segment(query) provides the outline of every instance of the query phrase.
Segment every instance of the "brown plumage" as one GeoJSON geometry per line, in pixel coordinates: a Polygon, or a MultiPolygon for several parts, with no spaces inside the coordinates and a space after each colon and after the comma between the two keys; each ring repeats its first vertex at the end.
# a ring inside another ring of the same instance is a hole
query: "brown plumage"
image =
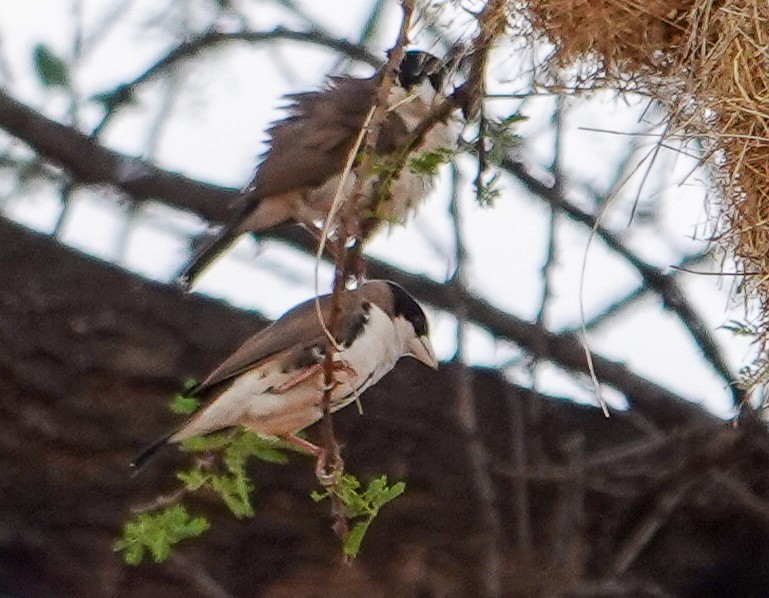
{"type": "MultiPolygon", "coordinates": [[[[188,288],[199,274],[243,233],[260,232],[285,222],[296,222],[312,228],[325,219],[336,193],[342,171],[376,96],[382,74],[370,78],[332,77],[325,90],[289,95],[288,116],[269,128],[269,146],[251,182],[238,200],[236,214],[220,235],[195,255],[177,278],[182,287],[188,288]]],[[[428,112],[437,95],[435,85],[440,86],[440,61],[424,52],[409,52],[399,75],[399,83],[392,88],[388,104],[397,108],[389,111],[380,129],[376,151],[380,155],[390,155],[405,146],[413,130],[428,112]]],[[[390,223],[402,221],[431,188],[430,176],[413,174],[405,168],[391,187],[391,197],[380,208],[379,219],[390,223]]],[[[431,129],[419,150],[428,151],[442,147],[453,148],[456,141],[447,125],[442,123],[431,129]]],[[[373,176],[362,191],[369,196],[360,208],[365,210],[373,204],[373,176]]],[[[345,191],[349,192],[355,183],[350,176],[345,191]]]]}

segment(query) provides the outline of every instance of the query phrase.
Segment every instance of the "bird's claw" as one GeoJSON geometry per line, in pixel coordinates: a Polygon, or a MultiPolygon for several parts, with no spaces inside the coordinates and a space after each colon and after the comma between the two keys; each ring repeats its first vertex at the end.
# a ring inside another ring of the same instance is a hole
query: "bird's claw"
{"type": "Polygon", "coordinates": [[[357,373],[347,361],[341,360],[337,360],[339,361],[334,361],[333,367],[334,371],[342,372],[346,373],[350,376],[354,377],[357,376],[357,373]]]}
{"type": "Polygon", "coordinates": [[[322,392],[325,392],[333,390],[339,383],[338,381],[333,381],[328,384],[325,384],[325,383],[321,381],[317,386],[318,390],[322,392]]]}
{"type": "MultiPolygon", "coordinates": [[[[357,372],[352,367],[349,363],[343,360],[334,360],[332,367],[333,372],[343,372],[353,378],[357,376],[357,372]]],[[[336,388],[341,383],[338,379],[334,379],[330,382],[326,384],[324,379],[320,381],[317,386],[318,390],[323,392],[330,391],[336,388]]]]}
{"type": "Polygon", "coordinates": [[[324,448],[318,456],[315,468],[315,474],[321,487],[328,488],[337,485],[340,481],[344,466],[343,462],[337,451],[332,460],[327,459],[327,451],[324,448]]]}

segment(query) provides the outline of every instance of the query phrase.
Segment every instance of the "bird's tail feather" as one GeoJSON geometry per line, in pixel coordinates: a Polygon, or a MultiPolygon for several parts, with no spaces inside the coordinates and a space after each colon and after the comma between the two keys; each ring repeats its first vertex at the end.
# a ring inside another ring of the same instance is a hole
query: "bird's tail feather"
{"type": "Polygon", "coordinates": [[[155,454],[168,445],[168,441],[175,432],[175,431],[165,435],[154,442],[141,451],[131,462],[130,465],[133,470],[132,476],[136,475],[142,470],[149,460],[153,458],[155,454]]]}
{"type": "Polygon", "coordinates": [[[231,227],[226,227],[212,240],[204,245],[195,254],[179,273],[176,278],[176,284],[185,291],[189,291],[197,278],[231,245],[237,240],[241,233],[240,231],[231,227]]]}
{"type": "Polygon", "coordinates": [[[188,424],[184,424],[183,426],[163,436],[145,448],[131,461],[130,465],[133,470],[132,477],[141,472],[149,461],[161,450],[167,446],[194,436],[199,435],[205,436],[209,434],[231,430],[237,427],[233,425],[227,426],[211,431],[200,434],[186,434],[182,437],[176,439],[176,436],[184,432],[188,424]]]}

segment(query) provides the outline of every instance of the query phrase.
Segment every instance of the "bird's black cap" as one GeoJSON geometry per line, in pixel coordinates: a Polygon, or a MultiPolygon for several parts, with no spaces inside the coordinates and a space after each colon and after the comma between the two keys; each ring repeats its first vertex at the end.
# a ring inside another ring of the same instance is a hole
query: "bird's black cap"
{"type": "Polygon", "coordinates": [[[418,336],[426,336],[428,333],[428,325],[426,315],[421,307],[407,291],[397,284],[390,281],[387,281],[393,295],[393,310],[395,316],[402,316],[411,323],[415,331],[418,336]]]}
{"type": "Polygon", "coordinates": [[[398,79],[401,86],[407,90],[428,78],[433,88],[437,91],[441,89],[445,75],[445,71],[444,64],[436,57],[426,52],[418,50],[411,50],[406,52],[398,70],[398,79]]]}

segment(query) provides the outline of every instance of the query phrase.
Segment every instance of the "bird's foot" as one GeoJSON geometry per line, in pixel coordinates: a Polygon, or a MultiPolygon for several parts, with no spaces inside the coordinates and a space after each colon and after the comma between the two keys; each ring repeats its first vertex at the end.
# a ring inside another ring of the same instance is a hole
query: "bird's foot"
{"type": "Polygon", "coordinates": [[[335,486],[339,483],[344,467],[343,462],[337,448],[332,459],[328,459],[328,453],[325,449],[321,449],[321,453],[318,455],[315,468],[315,474],[320,485],[325,488],[335,486]]]}
{"type": "MultiPolygon", "coordinates": [[[[352,378],[356,377],[357,373],[347,361],[340,359],[338,360],[334,360],[332,368],[334,372],[343,372],[352,378]]],[[[319,391],[325,392],[332,390],[338,386],[341,382],[335,378],[330,383],[326,383],[325,379],[320,381],[317,387],[319,391]]],[[[325,366],[322,364],[318,364],[321,369],[325,366]]]]}
{"type": "Polygon", "coordinates": [[[304,369],[281,384],[277,385],[273,387],[273,392],[280,394],[285,392],[318,373],[323,371],[323,363],[318,363],[304,369]]]}
{"type": "Polygon", "coordinates": [[[360,286],[366,279],[366,261],[360,250],[359,250],[352,253],[348,269],[352,278],[354,279],[356,286],[360,286]]]}
{"type": "Polygon", "coordinates": [[[289,443],[316,457],[315,474],[322,487],[329,487],[337,484],[343,471],[344,465],[337,447],[334,452],[333,458],[329,459],[327,450],[295,435],[287,435],[282,438],[289,443]]]}

